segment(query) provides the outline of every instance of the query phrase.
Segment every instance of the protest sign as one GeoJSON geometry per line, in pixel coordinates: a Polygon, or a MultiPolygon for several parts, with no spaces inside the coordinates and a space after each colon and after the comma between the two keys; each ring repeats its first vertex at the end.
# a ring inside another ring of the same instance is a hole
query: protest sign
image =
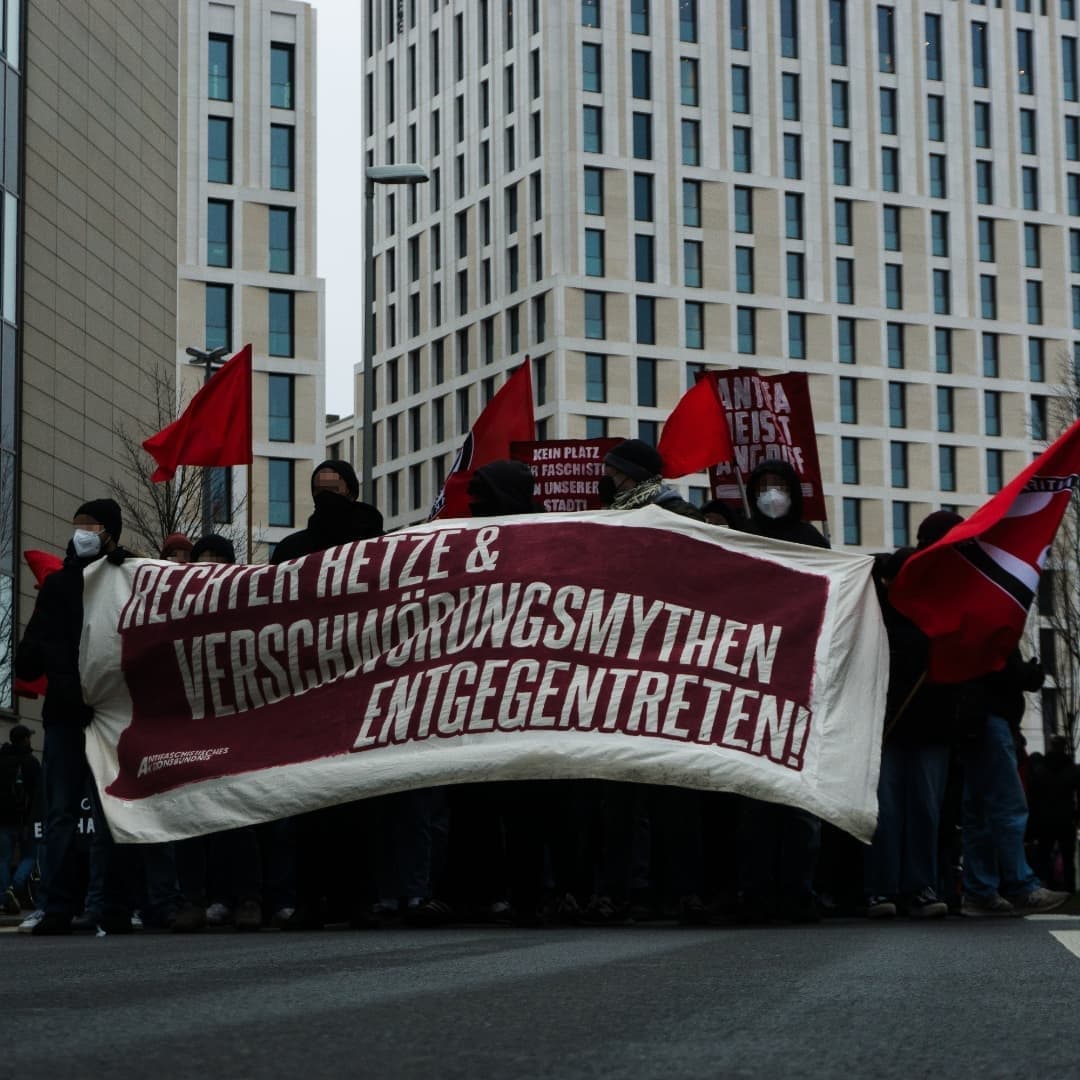
{"type": "MultiPolygon", "coordinates": [[[[749,369],[734,369],[727,371],[708,371],[700,377],[714,379],[726,415],[737,466],[745,484],[754,469],[766,459],[777,458],[789,462],[802,481],[803,519],[825,521],[826,512],[807,374],[800,372],[761,374],[749,369]]],[[[736,507],[741,507],[741,497],[731,462],[721,462],[709,470],[712,495],[736,507]]]]}
{"type": "Polygon", "coordinates": [[[650,508],[630,511],[437,522],[271,566],[187,565],[132,559],[117,567],[101,559],[86,570],[81,655],[84,694],[95,710],[86,748],[114,836],[123,841],[167,840],[266,820],[364,796],[436,784],[522,778],[595,777],[733,791],[803,807],[866,840],[873,834],[888,655],[868,558],[768,541],[650,508]]]}
{"type": "Polygon", "coordinates": [[[516,442],[511,445],[511,458],[528,464],[535,478],[534,498],[549,512],[564,512],[602,509],[602,504],[598,491],[598,481],[604,474],[603,460],[606,453],[622,441],[616,438],[601,438],[589,440],[557,440],[538,442],[516,442]]]}

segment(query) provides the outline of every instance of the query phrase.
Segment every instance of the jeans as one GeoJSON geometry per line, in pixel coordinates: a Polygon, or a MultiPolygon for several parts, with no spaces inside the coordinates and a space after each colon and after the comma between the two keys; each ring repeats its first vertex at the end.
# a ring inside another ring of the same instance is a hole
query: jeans
{"type": "Polygon", "coordinates": [[[0,896],[11,886],[13,879],[14,854],[19,842],[20,827],[15,825],[0,825],[0,896]]]}
{"type": "Polygon", "coordinates": [[[1026,798],[1017,769],[1016,747],[1008,721],[990,713],[982,738],[962,749],[961,758],[964,770],[963,829],[964,891],[978,899],[990,899],[998,892],[1006,897],[1021,896],[1039,887],[1040,882],[1026,861],[1024,842],[1028,813],[1026,798]]]}
{"type": "Polygon", "coordinates": [[[46,727],[44,735],[43,770],[45,805],[45,888],[48,912],[69,915],[76,913],[83,898],[78,895],[80,880],[76,842],[78,823],[81,816],[81,803],[85,793],[88,768],[85,755],[83,730],[78,727],[52,724],[46,727]]]}
{"type": "Polygon", "coordinates": [[[883,750],[878,790],[879,818],[872,845],[866,853],[864,885],[867,896],[917,895],[927,888],[936,890],[938,878],[937,858],[940,817],[949,766],[949,749],[945,746],[906,746],[887,743],[883,750]]]}

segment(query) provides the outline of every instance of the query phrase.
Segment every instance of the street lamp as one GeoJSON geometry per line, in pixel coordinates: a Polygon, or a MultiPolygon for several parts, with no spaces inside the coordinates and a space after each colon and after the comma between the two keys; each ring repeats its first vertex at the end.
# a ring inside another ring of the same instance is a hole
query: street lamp
{"type": "Polygon", "coordinates": [[[374,498],[373,464],[374,458],[374,424],[373,420],[375,387],[374,361],[375,349],[375,323],[374,314],[375,292],[374,255],[374,200],[376,184],[413,185],[428,182],[430,178],[427,172],[417,164],[369,166],[365,171],[365,260],[364,265],[365,283],[364,358],[362,416],[362,499],[372,505],[374,498]]]}
{"type": "MultiPolygon", "coordinates": [[[[194,347],[187,347],[185,351],[190,358],[189,363],[193,365],[205,365],[204,386],[214,374],[214,367],[229,351],[228,347],[222,346],[211,350],[201,350],[194,347]]],[[[212,531],[211,492],[210,473],[208,467],[203,467],[201,478],[201,519],[202,535],[207,535],[212,531]]]]}

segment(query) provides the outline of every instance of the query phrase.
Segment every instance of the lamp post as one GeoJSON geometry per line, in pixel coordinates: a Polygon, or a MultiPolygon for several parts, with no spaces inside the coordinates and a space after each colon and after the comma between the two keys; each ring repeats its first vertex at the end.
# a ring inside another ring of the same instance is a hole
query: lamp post
{"type": "MultiPolygon", "coordinates": [[[[185,351],[190,358],[189,363],[193,365],[205,365],[204,386],[214,374],[214,367],[229,351],[228,347],[222,346],[211,350],[201,350],[194,347],[187,347],[185,351]]],[[[211,494],[209,469],[203,466],[201,478],[201,526],[203,535],[209,534],[212,530],[211,494]]]]}
{"type": "Polygon", "coordinates": [[[364,220],[365,254],[364,268],[365,280],[364,356],[362,418],[362,500],[370,504],[374,502],[373,466],[375,441],[373,420],[375,387],[374,361],[375,351],[375,321],[374,314],[375,292],[374,257],[374,200],[376,184],[413,185],[428,182],[430,175],[418,164],[401,165],[371,166],[365,169],[365,216],[364,220]]]}

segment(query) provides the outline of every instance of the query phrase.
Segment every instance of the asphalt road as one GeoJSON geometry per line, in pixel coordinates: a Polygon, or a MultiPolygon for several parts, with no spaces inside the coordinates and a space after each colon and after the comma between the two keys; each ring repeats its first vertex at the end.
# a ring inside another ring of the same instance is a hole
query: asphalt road
{"type": "Polygon", "coordinates": [[[1080,917],[934,923],[843,921],[812,927],[694,930],[665,926],[580,930],[329,931],[312,934],[215,932],[191,937],[143,934],[129,937],[42,939],[0,932],[0,1077],[293,1077],[462,1077],[724,1077],[965,1078],[1080,1077],[1080,917]]]}

